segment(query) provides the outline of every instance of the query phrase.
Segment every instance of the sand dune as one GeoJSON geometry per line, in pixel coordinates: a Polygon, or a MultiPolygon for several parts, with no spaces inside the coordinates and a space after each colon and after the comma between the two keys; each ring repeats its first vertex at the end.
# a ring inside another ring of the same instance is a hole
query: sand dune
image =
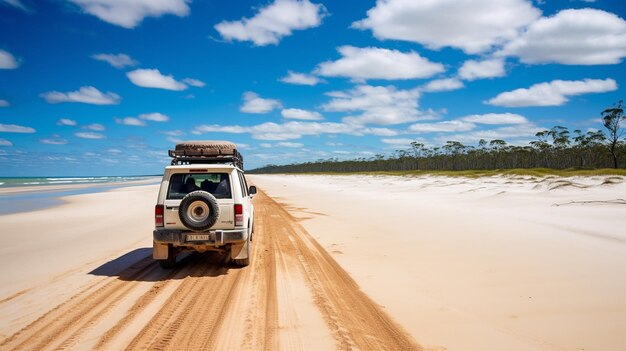
{"type": "Polygon", "coordinates": [[[626,184],[621,177],[556,178],[510,177],[483,178],[335,176],[254,176],[249,178],[263,191],[255,198],[256,220],[252,265],[243,269],[232,268],[221,253],[182,256],[176,270],[162,270],[150,259],[153,207],[158,187],[153,185],[127,187],[100,193],[69,196],[60,207],[0,216],[0,268],[0,350],[93,349],[154,349],[411,350],[621,350],[626,348],[626,274],[626,204],[626,184]]]}

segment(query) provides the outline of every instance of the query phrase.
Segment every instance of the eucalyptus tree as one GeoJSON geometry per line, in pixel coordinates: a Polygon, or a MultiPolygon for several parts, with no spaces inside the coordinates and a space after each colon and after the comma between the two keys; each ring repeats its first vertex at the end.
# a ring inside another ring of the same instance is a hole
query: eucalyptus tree
{"type": "Polygon", "coordinates": [[[415,169],[419,169],[420,167],[419,160],[426,155],[427,149],[426,149],[424,144],[416,141],[414,141],[410,143],[411,148],[415,161],[415,169]]]}
{"type": "Polygon", "coordinates": [[[569,146],[570,142],[569,134],[569,130],[565,127],[561,126],[554,126],[550,131],[550,135],[552,138],[554,147],[558,149],[563,149],[569,146]]]}
{"type": "Polygon", "coordinates": [[[575,129],[572,134],[565,126],[556,126],[550,129],[541,131],[535,134],[538,140],[533,141],[527,146],[509,146],[505,140],[497,139],[488,142],[484,139],[479,140],[476,148],[465,145],[458,141],[447,141],[444,145],[428,147],[417,141],[410,142],[406,150],[399,150],[389,156],[380,153],[368,158],[361,157],[353,160],[323,159],[312,162],[279,166],[271,165],[252,171],[257,173],[304,172],[337,172],[413,170],[458,170],[481,169],[538,168],[552,168],[559,169],[583,167],[588,168],[598,168],[619,167],[621,158],[626,159],[626,143],[622,140],[623,132],[620,125],[625,119],[622,107],[622,100],[613,107],[602,111],[602,123],[608,131],[608,135],[600,130],[590,130],[585,133],[575,129]]]}
{"type": "Polygon", "coordinates": [[[621,129],[621,122],[625,119],[622,106],[622,100],[621,100],[611,108],[606,109],[601,113],[604,127],[608,130],[608,145],[613,161],[614,168],[618,168],[618,155],[617,151],[621,136],[623,135],[623,131],[621,129]]]}

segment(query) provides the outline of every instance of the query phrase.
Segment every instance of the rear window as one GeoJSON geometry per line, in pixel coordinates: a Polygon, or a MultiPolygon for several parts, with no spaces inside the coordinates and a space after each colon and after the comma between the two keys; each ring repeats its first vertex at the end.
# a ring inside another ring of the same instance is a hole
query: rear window
{"type": "Polygon", "coordinates": [[[201,173],[183,174],[179,173],[171,176],[169,183],[169,187],[167,195],[167,199],[181,199],[189,193],[198,190],[202,190],[211,193],[218,199],[227,199],[231,198],[231,191],[230,178],[228,173],[201,173]]]}

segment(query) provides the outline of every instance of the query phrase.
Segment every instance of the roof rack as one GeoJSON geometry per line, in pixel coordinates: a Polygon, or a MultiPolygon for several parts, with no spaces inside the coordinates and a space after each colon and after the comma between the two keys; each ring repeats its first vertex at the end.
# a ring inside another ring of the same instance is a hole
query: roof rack
{"type": "Polygon", "coordinates": [[[171,165],[198,164],[230,164],[243,170],[243,157],[236,149],[236,144],[225,141],[185,141],[177,144],[174,150],[169,150],[168,153],[172,160],[171,165]]]}

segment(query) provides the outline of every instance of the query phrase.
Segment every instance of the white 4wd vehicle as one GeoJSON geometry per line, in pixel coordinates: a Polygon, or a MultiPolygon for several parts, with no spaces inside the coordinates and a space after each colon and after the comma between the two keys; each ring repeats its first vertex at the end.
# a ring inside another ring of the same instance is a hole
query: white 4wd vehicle
{"type": "Polygon", "coordinates": [[[165,268],[172,268],[176,262],[176,255],[183,251],[198,251],[202,252],[210,250],[228,252],[236,265],[247,266],[250,262],[254,217],[253,205],[251,200],[256,191],[254,186],[248,188],[243,171],[243,160],[234,143],[217,141],[191,142],[178,143],[175,150],[170,150],[169,155],[173,158],[172,165],[165,168],[155,211],[155,229],[153,233],[153,257],[165,268]]]}

